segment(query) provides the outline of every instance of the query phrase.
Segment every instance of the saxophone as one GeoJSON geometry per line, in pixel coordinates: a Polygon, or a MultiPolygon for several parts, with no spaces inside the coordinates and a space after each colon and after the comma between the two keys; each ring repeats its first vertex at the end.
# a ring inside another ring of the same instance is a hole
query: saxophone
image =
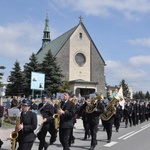
{"type": "Polygon", "coordinates": [[[107,121],[113,116],[116,111],[115,107],[114,106],[116,103],[117,99],[118,98],[114,97],[113,98],[106,107],[105,109],[107,110],[103,112],[100,116],[101,119],[105,121],[107,121]]]}
{"type": "MultiPolygon", "coordinates": [[[[18,130],[17,132],[15,128],[15,132],[14,130],[10,135],[11,141],[11,146],[12,144],[11,149],[12,150],[16,150],[17,141],[18,135],[18,130]]],[[[20,124],[20,117],[17,117],[16,120],[16,126],[20,124]]]]}
{"type": "MultiPolygon", "coordinates": [[[[60,114],[56,113],[53,115],[54,121],[55,130],[56,129],[60,128],[59,127],[60,121],[60,114]]],[[[60,109],[61,101],[62,100],[57,100],[56,105],[57,103],[58,109],[60,109]]]]}

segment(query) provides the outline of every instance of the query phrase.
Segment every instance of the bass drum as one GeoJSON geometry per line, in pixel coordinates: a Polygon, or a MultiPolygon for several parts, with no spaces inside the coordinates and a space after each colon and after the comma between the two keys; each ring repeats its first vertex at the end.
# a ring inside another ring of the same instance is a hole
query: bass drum
{"type": "Polygon", "coordinates": [[[36,136],[37,136],[37,135],[40,131],[42,127],[43,123],[43,118],[41,114],[37,114],[37,127],[35,131],[34,132],[36,136]]]}

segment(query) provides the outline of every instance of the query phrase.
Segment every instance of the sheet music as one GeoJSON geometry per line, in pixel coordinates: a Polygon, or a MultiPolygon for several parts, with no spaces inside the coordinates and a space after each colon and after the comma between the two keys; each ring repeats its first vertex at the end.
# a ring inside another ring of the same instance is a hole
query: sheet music
{"type": "Polygon", "coordinates": [[[20,110],[18,109],[8,109],[8,116],[11,117],[20,117],[20,110]]]}

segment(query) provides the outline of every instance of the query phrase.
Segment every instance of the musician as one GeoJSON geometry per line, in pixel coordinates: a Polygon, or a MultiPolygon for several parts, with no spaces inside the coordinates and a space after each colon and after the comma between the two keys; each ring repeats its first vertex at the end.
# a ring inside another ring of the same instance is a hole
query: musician
{"type": "Polygon", "coordinates": [[[73,127],[73,117],[75,113],[75,106],[73,102],[69,101],[70,93],[70,91],[69,90],[65,90],[64,93],[64,100],[62,104],[61,102],[61,107],[62,108],[58,109],[58,113],[60,114],[60,118],[59,133],[59,139],[63,147],[63,150],[70,150],[69,145],[69,138],[71,131],[73,127]]]}
{"type": "Polygon", "coordinates": [[[38,109],[39,111],[40,109],[40,114],[41,114],[43,118],[42,127],[40,131],[37,136],[40,141],[38,150],[43,150],[44,147],[44,150],[48,150],[47,149],[49,145],[45,140],[45,139],[47,132],[48,130],[49,132],[50,124],[51,123],[53,123],[53,119],[54,109],[52,105],[48,102],[48,98],[47,94],[43,94],[42,97],[42,103],[39,104],[38,109]]]}
{"type": "Polygon", "coordinates": [[[71,132],[69,138],[69,145],[70,147],[72,143],[73,144],[75,142],[75,138],[73,134],[73,129],[76,122],[77,111],[76,100],[75,98],[74,100],[74,95],[72,94],[70,94],[70,96],[69,100],[74,103],[75,107],[75,115],[73,117],[73,126],[71,130],[71,132]]]}
{"type": "Polygon", "coordinates": [[[114,117],[114,125],[116,129],[116,132],[120,131],[119,130],[121,120],[122,112],[122,107],[119,103],[119,101],[118,99],[115,106],[116,110],[114,117]]]}
{"type": "MultiPolygon", "coordinates": [[[[99,99],[97,99],[96,102],[95,106],[92,113],[87,113],[87,120],[89,124],[89,127],[91,135],[91,146],[89,150],[94,150],[96,145],[97,145],[97,136],[99,121],[99,117],[102,112],[103,114],[104,108],[104,107],[102,103],[101,103],[99,99]]],[[[92,105],[90,101],[89,103],[87,100],[87,105],[90,106],[92,105]]]]}
{"type": "Polygon", "coordinates": [[[18,137],[19,146],[17,150],[31,150],[32,147],[35,139],[36,137],[34,133],[35,128],[36,130],[37,124],[37,118],[36,114],[30,111],[28,110],[30,110],[31,102],[30,100],[25,100],[25,98],[22,102],[22,112],[20,118],[20,124],[18,125],[16,125],[16,132],[17,130],[19,134],[18,137]]]}
{"type": "Polygon", "coordinates": [[[127,103],[124,108],[124,112],[125,122],[125,128],[129,127],[128,126],[128,120],[130,124],[130,127],[132,127],[132,114],[133,108],[130,102],[130,100],[127,100],[127,103]]]}
{"type": "MultiPolygon", "coordinates": [[[[54,121],[50,123],[50,125],[49,132],[51,136],[50,141],[50,145],[52,145],[56,140],[57,136],[57,132],[58,132],[56,128],[55,130],[55,126],[54,121]]],[[[57,113],[58,107],[58,105],[56,103],[56,98],[55,97],[51,97],[51,103],[54,109],[54,114],[57,113]]]]}
{"type": "Polygon", "coordinates": [[[89,122],[88,123],[86,110],[87,102],[87,101],[91,100],[89,98],[89,96],[85,96],[84,103],[80,108],[80,110],[79,114],[81,115],[83,123],[84,131],[84,136],[83,140],[87,140],[87,137],[90,138],[89,122]]]}
{"type": "Polygon", "coordinates": [[[132,120],[134,127],[136,125],[136,121],[137,111],[137,107],[136,100],[133,100],[132,107],[132,120]]]}
{"type": "Polygon", "coordinates": [[[139,115],[140,123],[143,123],[144,121],[144,104],[143,100],[140,100],[139,107],[139,115]]]}
{"type": "Polygon", "coordinates": [[[140,124],[139,123],[139,100],[136,100],[136,125],[140,124]]]}

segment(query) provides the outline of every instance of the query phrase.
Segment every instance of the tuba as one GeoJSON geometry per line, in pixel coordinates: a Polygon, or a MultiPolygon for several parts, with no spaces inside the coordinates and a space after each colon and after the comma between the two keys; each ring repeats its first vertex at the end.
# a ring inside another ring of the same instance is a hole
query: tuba
{"type": "MultiPolygon", "coordinates": [[[[17,141],[18,135],[18,131],[14,130],[16,131],[13,131],[10,135],[11,141],[11,146],[12,144],[11,149],[12,150],[16,150],[17,141]]],[[[20,124],[20,117],[17,117],[16,120],[16,126],[20,124]]]]}
{"type": "Polygon", "coordinates": [[[90,99],[90,105],[87,105],[86,107],[86,111],[85,109],[86,113],[93,113],[94,112],[94,108],[96,108],[98,104],[99,100],[103,97],[100,95],[94,98],[90,99]]]}
{"type": "Polygon", "coordinates": [[[116,103],[117,99],[118,98],[114,97],[113,98],[106,107],[105,109],[107,110],[103,112],[100,116],[101,119],[105,121],[109,120],[114,114],[116,112],[116,108],[114,106],[116,103]]]}

